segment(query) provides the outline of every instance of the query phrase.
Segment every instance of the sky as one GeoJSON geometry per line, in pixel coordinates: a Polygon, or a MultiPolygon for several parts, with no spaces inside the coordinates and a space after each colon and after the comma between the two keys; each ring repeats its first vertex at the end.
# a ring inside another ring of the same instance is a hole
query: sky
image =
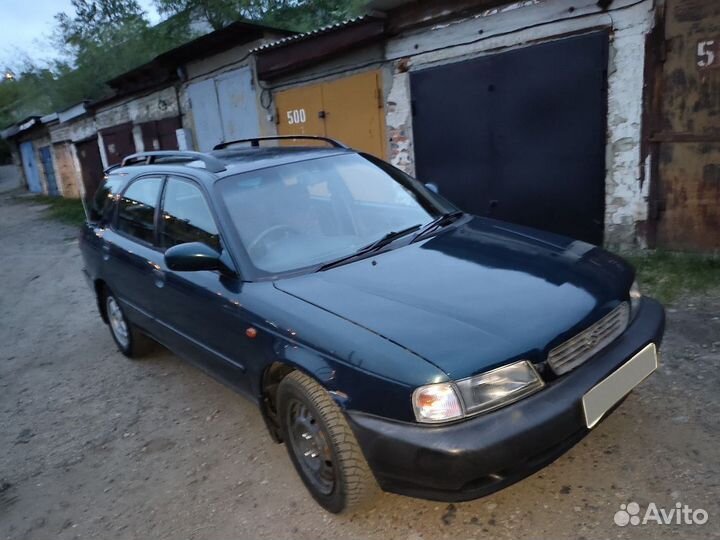
{"type": "MultiPolygon", "coordinates": [[[[54,25],[54,15],[59,12],[72,12],[71,0],[0,0],[0,71],[7,66],[12,67],[21,63],[22,52],[37,60],[56,57],[57,53],[49,43],[49,39],[54,25]]],[[[147,13],[151,22],[155,23],[159,21],[159,17],[153,5],[152,0],[138,0],[147,13]]]]}

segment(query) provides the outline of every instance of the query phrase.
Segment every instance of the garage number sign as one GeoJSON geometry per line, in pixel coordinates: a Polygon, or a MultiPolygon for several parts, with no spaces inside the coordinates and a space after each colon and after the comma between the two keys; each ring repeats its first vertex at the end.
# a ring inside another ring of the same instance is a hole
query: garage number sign
{"type": "Polygon", "coordinates": [[[307,120],[306,112],[304,108],[300,109],[296,109],[288,110],[286,114],[287,114],[287,120],[289,125],[304,124],[307,120]]]}
{"type": "Polygon", "coordinates": [[[701,69],[716,68],[720,67],[720,38],[707,40],[698,42],[697,47],[697,66],[701,69]]]}

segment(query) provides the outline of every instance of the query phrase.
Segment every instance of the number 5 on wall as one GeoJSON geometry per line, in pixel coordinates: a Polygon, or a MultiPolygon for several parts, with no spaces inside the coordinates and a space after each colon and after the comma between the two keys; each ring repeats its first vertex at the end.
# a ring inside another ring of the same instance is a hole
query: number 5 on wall
{"type": "Polygon", "coordinates": [[[697,65],[702,68],[712,67],[716,60],[715,40],[698,41],[697,50],[697,65]]]}

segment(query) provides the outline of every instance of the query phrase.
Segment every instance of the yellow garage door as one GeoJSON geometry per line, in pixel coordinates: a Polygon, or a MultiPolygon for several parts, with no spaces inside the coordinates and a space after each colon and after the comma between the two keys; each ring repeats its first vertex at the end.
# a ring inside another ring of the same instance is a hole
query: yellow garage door
{"type": "Polygon", "coordinates": [[[277,93],[276,100],[278,115],[278,134],[283,135],[315,135],[331,137],[340,141],[355,149],[367,152],[382,158],[385,156],[384,118],[380,88],[380,73],[373,71],[324,83],[295,88],[277,93]]]}

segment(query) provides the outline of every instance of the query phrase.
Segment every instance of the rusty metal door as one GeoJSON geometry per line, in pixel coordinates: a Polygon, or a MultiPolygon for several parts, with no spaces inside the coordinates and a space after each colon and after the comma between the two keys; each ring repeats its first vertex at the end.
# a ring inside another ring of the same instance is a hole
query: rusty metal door
{"type": "Polygon", "coordinates": [[[176,130],[182,128],[180,117],[173,117],[155,121],[151,121],[139,124],[141,129],[144,151],[161,150],[178,150],[178,143],[176,134],[176,130]]]}
{"type": "Polygon", "coordinates": [[[720,249],[720,3],[716,0],[668,0],[665,13],[664,40],[657,44],[664,49],[659,59],[659,84],[655,100],[657,108],[651,129],[650,141],[654,148],[655,184],[651,192],[650,220],[655,227],[650,229],[650,243],[656,247],[677,250],[712,251],[720,249]]]}
{"type": "Polygon", "coordinates": [[[602,244],[604,228],[608,33],[595,32],[447,65],[411,72],[414,146],[417,175],[424,182],[438,183],[442,194],[468,212],[547,230],[598,244],[602,244]]]}
{"type": "Polygon", "coordinates": [[[101,131],[107,159],[108,166],[121,163],[123,158],[131,154],[135,153],[136,149],[132,131],[132,123],[125,123],[105,129],[101,131]]]}
{"type": "Polygon", "coordinates": [[[93,197],[103,177],[103,168],[97,138],[93,137],[92,139],[76,143],[77,156],[80,162],[81,170],[81,174],[84,190],[84,198],[89,199],[93,197]]]}
{"type": "Polygon", "coordinates": [[[282,135],[316,135],[334,138],[358,150],[364,151],[380,157],[385,157],[384,113],[380,90],[380,73],[376,70],[323,83],[299,87],[280,92],[275,96],[278,116],[278,133],[282,135]]]}

